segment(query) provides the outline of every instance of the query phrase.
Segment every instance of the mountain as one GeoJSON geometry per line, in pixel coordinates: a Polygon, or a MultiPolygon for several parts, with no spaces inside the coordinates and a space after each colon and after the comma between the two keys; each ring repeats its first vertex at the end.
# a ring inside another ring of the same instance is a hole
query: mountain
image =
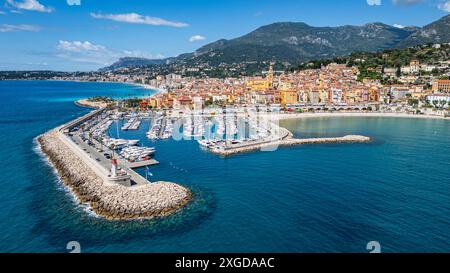
{"type": "Polygon", "coordinates": [[[345,56],[355,52],[378,52],[386,49],[401,48],[427,43],[435,43],[450,42],[450,14],[422,28],[413,26],[400,28],[381,23],[371,23],[360,26],[316,27],[304,23],[284,22],[263,26],[243,36],[231,40],[222,39],[204,46],[192,53],[183,54],[177,57],[163,60],[127,60],[131,58],[125,58],[105,69],[110,70],[130,66],[139,66],[159,64],[167,64],[172,67],[178,65],[189,67],[209,67],[223,69],[219,66],[238,64],[265,63],[274,61],[286,67],[292,64],[299,64],[307,61],[345,56]]]}
{"type": "Polygon", "coordinates": [[[222,62],[226,63],[254,61],[302,62],[307,60],[346,55],[356,51],[376,51],[394,47],[400,42],[412,34],[414,30],[410,28],[398,28],[381,23],[373,23],[362,26],[320,27],[315,27],[302,23],[282,22],[284,23],[276,23],[261,27],[247,35],[231,40],[220,40],[202,47],[193,54],[184,57],[183,60],[205,61],[210,60],[213,64],[222,62]]]}
{"type": "Polygon", "coordinates": [[[163,64],[167,61],[164,59],[151,59],[135,57],[124,57],[119,59],[119,60],[107,67],[100,69],[100,71],[110,71],[122,68],[131,67],[137,67],[141,66],[156,65],[163,64]]]}
{"type": "Polygon", "coordinates": [[[405,47],[424,44],[429,43],[445,43],[450,42],[450,15],[448,15],[430,24],[425,26],[422,28],[417,30],[404,40],[399,43],[399,47],[405,47]]]}

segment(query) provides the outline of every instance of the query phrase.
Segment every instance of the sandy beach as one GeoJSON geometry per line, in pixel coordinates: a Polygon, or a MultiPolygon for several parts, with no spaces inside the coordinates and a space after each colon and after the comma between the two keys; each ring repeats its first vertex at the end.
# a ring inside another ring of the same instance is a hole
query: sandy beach
{"type": "Polygon", "coordinates": [[[75,101],[75,105],[76,104],[80,106],[96,109],[105,108],[107,107],[107,103],[103,102],[99,102],[91,101],[88,99],[81,99],[77,101],[75,101]]]}

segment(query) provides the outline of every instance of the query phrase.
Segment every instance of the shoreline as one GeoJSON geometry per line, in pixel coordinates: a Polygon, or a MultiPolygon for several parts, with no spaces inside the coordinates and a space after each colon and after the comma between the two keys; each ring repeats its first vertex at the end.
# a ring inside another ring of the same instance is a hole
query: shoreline
{"type": "Polygon", "coordinates": [[[167,216],[177,211],[188,203],[192,199],[192,195],[191,191],[184,187],[171,182],[160,181],[143,185],[128,187],[107,182],[94,172],[91,167],[87,164],[60,139],[56,129],[39,136],[37,140],[41,152],[56,171],[60,179],[75,197],[80,205],[88,204],[89,208],[98,216],[110,221],[117,220],[149,219],[153,218],[167,216]]]}
{"type": "MultiPolygon", "coordinates": [[[[83,98],[85,99],[80,99],[73,102],[77,105],[77,106],[90,108],[91,109],[100,109],[105,108],[107,107],[107,103],[101,102],[97,102],[89,101],[89,98],[83,98]]],[[[161,93],[166,92],[166,90],[154,87],[149,85],[132,83],[122,83],[124,84],[140,87],[140,88],[148,90],[152,90],[156,91],[155,93],[145,97],[146,98],[150,98],[156,95],[161,93]]],[[[120,83],[122,82],[95,82],[98,83],[120,83]]],[[[74,81],[77,82],[85,82],[83,81],[74,81]]],[[[57,81],[59,80],[54,80],[57,81]]],[[[117,99],[112,99],[115,100],[117,99]]]]}
{"type": "Polygon", "coordinates": [[[77,106],[84,107],[92,109],[97,109],[106,108],[107,106],[108,105],[104,102],[98,102],[90,101],[87,99],[80,99],[80,100],[73,101],[77,106]]]}
{"type": "MultiPolygon", "coordinates": [[[[284,135],[280,136],[278,140],[266,141],[222,149],[210,150],[212,153],[224,156],[229,156],[242,153],[257,151],[273,151],[282,146],[289,146],[315,144],[332,143],[367,143],[373,140],[372,138],[361,135],[348,135],[340,137],[306,138],[294,138],[292,133],[284,127],[279,127],[283,130],[286,131],[284,135]]],[[[369,113],[357,112],[359,113],[349,112],[332,113],[278,113],[274,115],[269,115],[269,119],[273,120],[285,120],[314,118],[353,117],[359,117],[363,118],[372,117],[397,118],[410,118],[433,119],[443,119],[450,120],[450,119],[442,116],[424,115],[417,115],[402,113],[369,113]]]]}
{"type": "MultiPolygon", "coordinates": [[[[106,81],[92,81],[70,80],[47,79],[38,80],[40,79],[12,79],[10,80],[2,80],[5,81],[32,81],[65,82],[88,83],[101,83],[118,84],[122,84],[141,88],[145,90],[152,90],[157,91],[153,94],[144,98],[149,98],[154,96],[158,94],[167,92],[167,90],[149,85],[145,84],[133,83],[126,82],[106,81]]],[[[85,107],[95,109],[105,108],[107,104],[102,104],[95,102],[88,102],[87,99],[89,98],[85,98],[74,101],[75,104],[81,107],[85,107]],[[99,105],[96,104],[101,104],[99,105]]]]}
{"type": "Polygon", "coordinates": [[[400,113],[393,113],[371,112],[366,113],[362,112],[343,112],[333,113],[329,112],[327,113],[308,113],[278,114],[273,118],[281,120],[297,119],[308,118],[318,118],[341,117],[375,117],[398,118],[409,118],[432,119],[439,119],[450,120],[450,119],[443,116],[427,115],[423,115],[400,113]]]}

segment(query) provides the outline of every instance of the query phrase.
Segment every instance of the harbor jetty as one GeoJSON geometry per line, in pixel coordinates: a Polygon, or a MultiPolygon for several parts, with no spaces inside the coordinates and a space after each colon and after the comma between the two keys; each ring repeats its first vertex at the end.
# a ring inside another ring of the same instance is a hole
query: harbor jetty
{"type": "Polygon", "coordinates": [[[291,132],[284,128],[279,127],[283,130],[283,136],[278,139],[258,141],[254,142],[232,145],[221,146],[215,149],[210,149],[210,152],[223,156],[229,156],[240,153],[250,152],[258,150],[264,151],[271,151],[275,150],[278,146],[289,146],[311,144],[338,143],[361,143],[370,142],[371,138],[366,136],[358,135],[348,135],[340,137],[308,138],[294,138],[291,132]]]}
{"type": "Polygon", "coordinates": [[[143,178],[129,168],[121,169],[126,174],[121,176],[114,176],[103,166],[93,159],[67,135],[68,128],[75,126],[84,120],[97,114],[102,110],[98,110],[42,135],[37,139],[42,151],[56,169],[64,184],[69,187],[81,203],[87,203],[96,214],[108,220],[147,219],[157,217],[166,216],[174,212],[188,203],[192,197],[190,190],[175,183],[161,181],[150,183],[142,183],[143,178]],[[122,178],[142,182],[131,185],[124,185],[120,183],[122,178]]]}

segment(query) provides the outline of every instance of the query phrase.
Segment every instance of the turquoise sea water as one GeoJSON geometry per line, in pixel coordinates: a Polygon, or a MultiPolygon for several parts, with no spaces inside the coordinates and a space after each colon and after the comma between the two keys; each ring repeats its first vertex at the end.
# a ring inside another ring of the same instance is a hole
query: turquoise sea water
{"type": "MultiPolygon", "coordinates": [[[[152,180],[165,180],[178,182],[191,188],[194,193],[194,200],[177,214],[163,219],[117,223],[110,223],[92,216],[81,206],[77,206],[72,197],[60,184],[52,169],[38,153],[33,139],[43,132],[89,111],[73,104],[73,99],[98,95],[113,95],[118,97],[150,91],[126,85],[90,83],[46,82],[0,82],[0,129],[3,149],[0,155],[0,172],[2,176],[0,191],[0,252],[65,252],[67,241],[79,241],[83,252],[364,252],[368,241],[380,241],[383,252],[450,252],[450,120],[382,118],[327,118],[283,121],[282,125],[302,137],[325,136],[340,136],[346,134],[365,134],[376,140],[369,144],[327,144],[281,148],[274,152],[257,152],[222,158],[203,151],[192,141],[171,141],[151,142],[145,139],[148,123],[144,123],[139,132],[119,132],[122,138],[140,138],[144,144],[157,147],[156,159],[162,164],[151,168],[153,175],[152,180]]],[[[111,127],[110,134],[118,133],[111,127]]]]}

